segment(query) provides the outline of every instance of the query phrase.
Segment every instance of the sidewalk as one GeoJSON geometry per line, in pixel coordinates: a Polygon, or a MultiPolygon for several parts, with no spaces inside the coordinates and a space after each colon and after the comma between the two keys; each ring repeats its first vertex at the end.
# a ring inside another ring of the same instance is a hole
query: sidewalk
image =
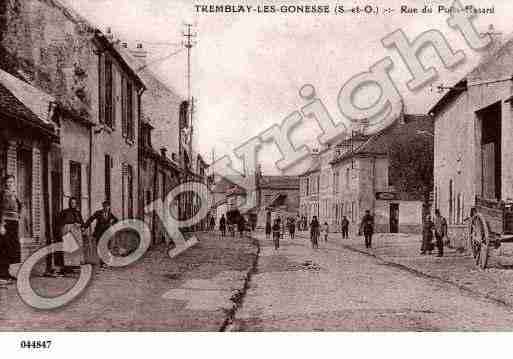
{"type": "MultiPolygon", "coordinates": [[[[503,244],[499,250],[490,250],[489,267],[485,270],[481,270],[476,267],[473,259],[470,255],[451,248],[444,247],[444,257],[440,258],[436,257],[436,248],[431,255],[420,256],[421,235],[401,234],[374,234],[373,239],[373,248],[367,250],[364,245],[363,237],[357,237],[353,239],[343,240],[340,233],[334,233],[329,236],[330,242],[339,244],[348,249],[374,256],[388,264],[397,265],[421,275],[442,280],[453,284],[464,290],[469,290],[475,293],[513,307],[513,244],[503,244]]],[[[306,232],[300,232],[300,236],[307,237],[306,232]]]]}
{"type": "MultiPolygon", "coordinates": [[[[143,330],[160,331],[217,331],[223,328],[232,315],[247,284],[248,276],[256,264],[258,249],[257,241],[247,237],[243,239],[231,238],[220,240],[218,235],[199,233],[199,243],[172,259],[167,256],[166,247],[156,248],[149,251],[142,260],[126,268],[111,268],[101,271],[96,271],[90,285],[82,295],[66,307],[52,311],[39,311],[25,305],[20,299],[14,286],[0,287],[0,331],[14,330],[51,331],[69,330],[94,331],[139,331],[143,330]]],[[[34,277],[32,281],[35,289],[41,294],[47,296],[56,296],[72,286],[77,279],[71,278],[52,278],[34,277]]]]}

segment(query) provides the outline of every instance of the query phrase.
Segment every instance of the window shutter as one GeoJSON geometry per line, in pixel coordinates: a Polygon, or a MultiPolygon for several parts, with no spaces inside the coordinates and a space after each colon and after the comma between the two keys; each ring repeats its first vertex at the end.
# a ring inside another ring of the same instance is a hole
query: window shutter
{"type": "Polygon", "coordinates": [[[33,157],[32,159],[33,163],[32,176],[33,180],[32,187],[33,200],[32,213],[33,222],[32,229],[32,234],[36,239],[36,241],[39,241],[41,234],[41,219],[42,213],[41,209],[42,191],[42,182],[41,184],[42,177],[41,158],[42,160],[41,151],[37,148],[33,148],[33,157]]]}
{"type": "Polygon", "coordinates": [[[127,137],[127,83],[126,78],[122,77],[122,117],[122,135],[123,137],[127,137]]]}
{"type": "Polygon", "coordinates": [[[128,79],[127,81],[127,137],[131,140],[135,139],[134,138],[134,103],[133,88],[132,84],[128,79]]]}
{"type": "Polygon", "coordinates": [[[116,80],[116,76],[114,76],[114,66],[111,66],[111,79],[112,95],[111,108],[112,106],[111,129],[115,129],[116,125],[117,99],[118,99],[117,92],[116,80]]]}
{"type": "Polygon", "coordinates": [[[100,54],[99,57],[98,71],[99,75],[99,93],[98,91],[99,99],[99,122],[104,124],[105,120],[105,72],[104,67],[105,69],[104,63],[105,57],[104,59],[105,54],[100,54]]]}

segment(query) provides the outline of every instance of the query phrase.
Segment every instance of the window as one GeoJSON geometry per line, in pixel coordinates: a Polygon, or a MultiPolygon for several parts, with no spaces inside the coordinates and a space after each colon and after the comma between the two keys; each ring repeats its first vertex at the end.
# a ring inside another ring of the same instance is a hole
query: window
{"type": "Polygon", "coordinates": [[[461,223],[461,193],[458,193],[457,200],[457,210],[456,221],[457,223],[461,223]]]}
{"type": "Polygon", "coordinates": [[[70,161],[70,196],[77,198],[77,205],[80,211],[81,206],[82,192],[82,183],[81,168],[81,164],[77,162],[70,161]]]}
{"type": "Polygon", "coordinates": [[[104,77],[105,81],[105,109],[104,111],[105,115],[105,119],[104,123],[111,128],[113,128],[115,115],[115,106],[113,106],[113,82],[112,63],[110,58],[106,56],[105,60],[105,64],[104,69],[105,73],[104,77]]]}
{"type": "Polygon", "coordinates": [[[393,186],[394,184],[392,173],[390,166],[389,165],[387,173],[388,177],[388,186],[393,186]]]}
{"type": "Polygon", "coordinates": [[[129,140],[134,140],[135,123],[134,122],[133,86],[130,80],[124,77],[123,76],[122,83],[122,136],[129,140]]]}
{"type": "Polygon", "coordinates": [[[452,224],[454,223],[453,218],[453,181],[452,178],[449,182],[449,223],[452,224]]]}
{"type": "Polygon", "coordinates": [[[310,183],[309,178],[306,178],[306,195],[309,195],[310,193],[310,183]]]}
{"type": "Polygon", "coordinates": [[[346,171],[346,188],[349,188],[350,186],[350,168],[347,168],[346,171]]]}
{"type": "Polygon", "coordinates": [[[105,181],[104,180],[105,186],[105,200],[110,201],[111,201],[111,170],[113,166],[113,161],[111,156],[107,154],[106,153],[104,163],[105,169],[104,173],[105,181]]]}

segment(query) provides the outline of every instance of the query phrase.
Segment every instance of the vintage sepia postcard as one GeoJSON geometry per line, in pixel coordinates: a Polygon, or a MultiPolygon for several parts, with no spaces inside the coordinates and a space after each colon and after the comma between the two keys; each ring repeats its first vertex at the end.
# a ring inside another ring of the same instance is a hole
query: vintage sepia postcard
{"type": "MultiPolygon", "coordinates": [[[[148,331],[155,337],[178,332],[230,332],[231,339],[239,332],[297,332],[286,344],[293,347],[330,336],[313,332],[337,332],[347,342],[351,333],[394,332],[405,343],[423,338],[421,332],[454,332],[512,332],[513,324],[513,2],[506,0],[329,0],[325,1],[53,0],[0,0],[0,344],[18,354],[64,350],[64,335],[73,335],[74,344],[101,349],[99,333],[116,332],[125,345],[148,331]],[[413,332],[412,341],[402,335],[413,332]]],[[[473,347],[476,339],[462,345],[472,354],[493,344],[473,347]]],[[[199,337],[187,347],[202,347],[210,355],[208,344],[198,346],[199,337]]],[[[361,347],[368,347],[366,336],[358,336],[361,347]]]]}

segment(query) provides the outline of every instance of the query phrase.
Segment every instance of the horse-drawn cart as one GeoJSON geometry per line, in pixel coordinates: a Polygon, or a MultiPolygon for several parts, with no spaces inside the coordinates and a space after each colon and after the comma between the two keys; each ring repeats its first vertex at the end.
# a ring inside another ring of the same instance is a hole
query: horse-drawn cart
{"type": "Polygon", "coordinates": [[[502,243],[513,243],[513,203],[506,203],[502,201],[498,201],[486,200],[476,196],[476,204],[471,213],[469,228],[469,249],[477,264],[480,268],[485,269],[488,263],[489,254],[491,248],[499,248],[502,243]]]}

